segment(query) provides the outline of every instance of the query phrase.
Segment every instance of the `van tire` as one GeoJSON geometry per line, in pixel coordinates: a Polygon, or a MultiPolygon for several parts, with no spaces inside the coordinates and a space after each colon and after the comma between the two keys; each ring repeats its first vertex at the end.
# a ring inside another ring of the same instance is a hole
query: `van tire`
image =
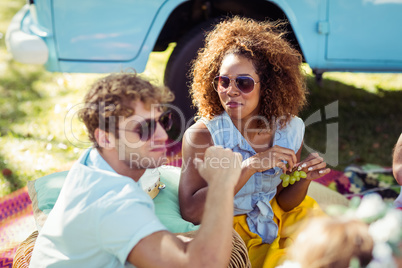
{"type": "Polygon", "coordinates": [[[169,87],[175,94],[175,99],[173,103],[175,105],[180,109],[185,117],[185,121],[188,126],[194,122],[193,118],[196,113],[196,107],[193,106],[189,92],[191,86],[191,82],[189,76],[192,61],[196,58],[198,51],[204,44],[205,35],[208,30],[212,28],[212,24],[217,20],[209,20],[196,26],[186,34],[179,40],[170,57],[166,66],[164,79],[165,85],[169,87]]]}

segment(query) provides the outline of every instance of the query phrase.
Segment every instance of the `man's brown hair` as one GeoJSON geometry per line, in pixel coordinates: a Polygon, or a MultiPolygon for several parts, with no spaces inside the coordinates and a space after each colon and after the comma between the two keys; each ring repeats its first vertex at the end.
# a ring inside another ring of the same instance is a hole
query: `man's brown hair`
{"type": "Polygon", "coordinates": [[[173,93],[166,87],[159,87],[152,84],[148,81],[134,73],[119,73],[115,74],[111,74],[104,78],[97,80],[91,87],[84,99],[85,107],[79,111],[79,117],[84,123],[88,131],[89,138],[97,148],[97,144],[94,135],[95,130],[99,128],[107,132],[114,132],[117,138],[119,133],[115,133],[119,123],[117,119],[119,116],[128,117],[136,113],[131,106],[132,102],[136,101],[140,101],[144,103],[146,108],[150,108],[150,104],[162,104],[173,101],[174,97],[173,93]],[[115,129],[109,129],[112,125],[115,129]]]}

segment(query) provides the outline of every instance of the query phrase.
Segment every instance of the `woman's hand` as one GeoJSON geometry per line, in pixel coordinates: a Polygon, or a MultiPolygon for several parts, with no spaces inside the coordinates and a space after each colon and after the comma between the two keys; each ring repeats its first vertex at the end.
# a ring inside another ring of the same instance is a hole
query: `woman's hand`
{"type": "Polygon", "coordinates": [[[306,172],[308,176],[305,178],[309,180],[313,180],[317,179],[330,172],[330,168],[326,168],[326,163],[323,158],[318,155],[318,153],[311,153],[306,159],[297,164],[298,168],[298,170],[302,170],[306,172]]]}
{"type": "Polygon", "coordinates": [[[284,173],[291,170],[297,162],[297,157],[293,150],[275,145],[267,150],[263,152],[258,153],[243,161],[243,166],[246,167],[252,171],[252,173],[261,172],[268,170],[275,167],[278,167],[282,169],[284,173]],[[286,164],[286,163],[288,163],[288,168],[286,164]]]}

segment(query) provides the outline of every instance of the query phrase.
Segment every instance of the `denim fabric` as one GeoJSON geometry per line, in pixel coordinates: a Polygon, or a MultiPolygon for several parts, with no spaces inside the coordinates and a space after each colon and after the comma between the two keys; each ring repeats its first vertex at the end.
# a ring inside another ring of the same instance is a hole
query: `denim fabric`
{"type": "MultiPolygon", "coordinates": [[[[273,220],[274,214],[270,202],[276,193],[277,187],[281,181],[279,177],[282,173],[281,169],[276,167],[265,171],[255,173],[235,196],[234,203],[234,215],[248,214],[247,222],[251,231],[259,235],[262,239],[264,243],[271,243],[276,238],[278,231],[278,227],[273,220]]],[[[216,116],[211,120],[203,118],[201,120],[207,127],[212,137],[214,144],[229,148],[235,152],[239,152],[243,157],[243,161],[256,153],[254,149],[250,146],[232,122],[228,114],[224,112],[220,115],[216,116]]],[[[277,129],[274,136],[273,144],[291,149],[296,153],[299,149],[302,143],[304,134],[304,123],[299,117],[293,117],[291,121],[282,129],[277,129]]]]}

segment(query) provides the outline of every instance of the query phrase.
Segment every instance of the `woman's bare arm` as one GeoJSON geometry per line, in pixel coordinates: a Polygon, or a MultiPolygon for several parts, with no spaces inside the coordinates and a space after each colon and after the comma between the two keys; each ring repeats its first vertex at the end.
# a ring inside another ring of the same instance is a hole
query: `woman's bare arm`
{"type": "Polygon", "coordinates": [[[182,167],[179,188],[179,202],[182,218],[195,224],[199,224],[202,218],[208,185],[198,172],[193,163],[195,158],[203,158],[206,149],[213,145],[212,138],[206,126],[202,122],[198,121],[185,132],[182,141],[182,167]]]}

